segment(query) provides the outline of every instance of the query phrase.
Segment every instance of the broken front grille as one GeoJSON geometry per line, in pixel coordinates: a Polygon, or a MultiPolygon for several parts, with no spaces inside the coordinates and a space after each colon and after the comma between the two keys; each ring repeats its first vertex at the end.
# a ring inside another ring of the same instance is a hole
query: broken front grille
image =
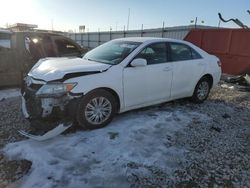
{"type": "Polygon", "coordinates": [[[40,99],[36,97],[36,93],[42,86],[42,84],[32,84],[29,86],[25,85],[23,91],[25,93],[24,97],[26,101],[26,105],[28,113],[29,113],[31,118],[35,119],[41,116],[42,112],[41,104],[41,100],[40,99]]]}

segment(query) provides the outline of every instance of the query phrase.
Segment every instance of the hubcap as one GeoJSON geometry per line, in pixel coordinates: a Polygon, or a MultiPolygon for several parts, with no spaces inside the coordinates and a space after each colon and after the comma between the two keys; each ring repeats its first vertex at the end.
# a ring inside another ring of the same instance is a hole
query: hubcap
{"type": "Polygon", "coordinates": [[[85,115],[86,119],[89,123],[94,124],[96,125],[101,124],[107,120],[110,116],[112,111],[112,107],[111,103],[107,98],[103,97],[95,97],[97,98],[93,98],[86,106],[85,111],[85,115]]]}
{"type": "Polygon", "coordinates": [[[197,96],[200,100],[204,100],[207,96],[209,91],[209,86],[208,82],[204,81],[202,82],[201,82],[198,88],[197,92],[197,96]]]}

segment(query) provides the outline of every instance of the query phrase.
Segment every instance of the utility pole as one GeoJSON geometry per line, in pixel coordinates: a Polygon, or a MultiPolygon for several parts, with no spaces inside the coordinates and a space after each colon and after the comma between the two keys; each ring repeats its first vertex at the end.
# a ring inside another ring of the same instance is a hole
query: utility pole
{"type": "Polygon", "coordinates": [[[53,32],[54,28],[53,23],[53,18],[51,21],[51,29],[53,32]]]}
{"type": "Polygon", "coordinates": [[[130,16],[130,7],[128,10],[128,14],[127,27],[127,32],[129,30],[129,26],[130,16]]]}

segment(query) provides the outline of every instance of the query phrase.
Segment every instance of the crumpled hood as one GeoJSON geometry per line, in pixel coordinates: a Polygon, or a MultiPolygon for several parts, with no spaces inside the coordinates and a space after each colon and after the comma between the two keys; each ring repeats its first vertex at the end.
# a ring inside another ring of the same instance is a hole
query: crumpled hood
{"type": "Polygon", "coordinates": [[[92,61],[90,61],[80,58],[73,58],[67,57],[69,58],[48,58],[40,59],[33,67],[28,74],[30,76],[36,79],[44,80],[45,81],[49,81],[61,79],[67,74],[71,73],[75,73],[82,72],[80,73],[87,72],[99,71],[101,72],[106,70],[112,65],[109,65],[92,61]]]}

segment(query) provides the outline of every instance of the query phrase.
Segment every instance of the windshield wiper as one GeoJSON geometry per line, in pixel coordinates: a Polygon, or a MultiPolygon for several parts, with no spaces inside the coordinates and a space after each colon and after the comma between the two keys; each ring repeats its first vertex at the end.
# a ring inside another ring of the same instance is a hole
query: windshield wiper
{"type": "Polygon", "coordinates": [[[83,58],[89,61],[92,61],[100,63],[112,65],[109,63],[98,60],[96,60],[88,58],[83,58]]]}

